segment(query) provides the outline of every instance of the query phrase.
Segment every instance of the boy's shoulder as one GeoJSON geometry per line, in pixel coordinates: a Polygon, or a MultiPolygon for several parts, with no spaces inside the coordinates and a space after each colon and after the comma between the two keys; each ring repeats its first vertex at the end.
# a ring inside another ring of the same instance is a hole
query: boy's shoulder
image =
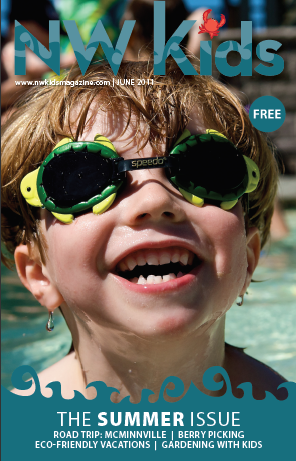
{"type": "Polygon", "coordinates": [[[239,385],[246,382],[251,382],[253,391],[253,397],[260,400],[265,398],[265,391],[272,393],[277,399],[282,400],[287,398],[288,394],[285,388],[277,389],[281,384],[288,381],[270,367],[246,354],[243,349],[226,344],[225,353],[225,367],[228,372],[231,382],[234,395],[241,398],[244,392],[236,387],[239,385]]]}

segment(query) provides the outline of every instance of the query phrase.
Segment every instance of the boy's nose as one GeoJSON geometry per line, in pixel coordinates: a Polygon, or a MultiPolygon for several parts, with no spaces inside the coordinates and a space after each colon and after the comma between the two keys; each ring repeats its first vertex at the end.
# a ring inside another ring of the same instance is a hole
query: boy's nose
{"type": "Polygon", "coordinates": [[[155,222],[161,221],[161,220],[173,222],[182,222],[185,218],[185,212],[183,208],[182,198],[178,196],[177,190],[174,190],[168,181],[163,178],[160,179],[159,175],[154,175],[148,179],[148,178],[140,184],[138,176],[135,185],[131,182],[130,189],[131,194],[129,197],[127,206],[128,208],[126,215],[129,225],[137,225],[149,220],[155,222]]]}

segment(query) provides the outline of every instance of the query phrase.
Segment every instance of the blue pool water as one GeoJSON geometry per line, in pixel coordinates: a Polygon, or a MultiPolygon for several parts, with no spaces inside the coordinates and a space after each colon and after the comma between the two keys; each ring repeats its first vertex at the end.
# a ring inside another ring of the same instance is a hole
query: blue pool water
{"type": "Polygon", "coordinates": [[[286,216],[290,231],[290,235],[282,241],[273,244],[263,252],[253,278],[263,282],[251,283],[243,307],[233,306],[227,315],[226,328],[226,340],[233,345],[246,348],[247,353],[272,367],[290,381],[296,381],[296,210],[288,212],[286,216]]]}
{"type": "MultiPolygon", "coordinates": [[[[246,348],[247,353],[269,365],[291,381],[296,381],[296,210],[291,210],[285,213],[291,231],[288,238],[267,248],[260,259],[260,263],[253,278],[263,282],[257,283],[252,283],[248,290],[248,294],[242,307],[234,305],[227,315],[226,328],[226,341],[236,346],[246,348]]],[[[63,318],[58,312],[55,316],[55,328],[53,332],[49,333],[44,329],[48,318],[44,308],[39,305],[32,296],[20,283],[15,273],[3,268],[2,278],[2,383],[6,388],[11,388],[11,374],[18,366],[26,364],[32,365],[38,373],[57,361],[67,354],[70,347],[71,339],[63,318]]]]}

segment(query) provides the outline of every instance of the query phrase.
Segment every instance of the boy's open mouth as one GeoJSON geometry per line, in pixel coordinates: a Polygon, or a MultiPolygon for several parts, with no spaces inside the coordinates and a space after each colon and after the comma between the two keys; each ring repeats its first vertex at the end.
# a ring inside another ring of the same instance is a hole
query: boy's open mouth
{"type": "Polygon", "coordinates": [[[121,277],[133,283],[145,285],[148,284],[158,284],[182,277],[190,272],[201,263],[201,260],[191,251],[181,247],[170,247],[164,249],[138,250],[128,255],[119,262],[116,267],[116,273],[121,277]]]}

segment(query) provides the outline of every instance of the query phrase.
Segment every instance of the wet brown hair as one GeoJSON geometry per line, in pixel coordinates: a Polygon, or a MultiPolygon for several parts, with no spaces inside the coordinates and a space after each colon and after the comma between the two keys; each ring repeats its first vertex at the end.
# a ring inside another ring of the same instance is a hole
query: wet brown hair
{"type": "MultiPolygon", "coordinates": [[[[109,110],[119,114],[127,114],[126,128],[130,122],[131,113],[135,115],[137,128],[141,133],[142,146],[149,142],[160,155],[159,144],[164,140],[168,151],[183,132],[188,122],[193,108],[205,127],[218,130],[239,147],[243,154],[253,159],[259,168],[261,177],[257,189],[249,195],[250,214],[246,219],[246,226],[257,226],[260,232],[262,247],[268,238],[278,180],[278,168],[274,153],[267,141],[265,136],[254,128],[240,101],[223,85],[210,76],[185,76],[173,60],[167,60],[165,76],[154,76],[152,62],[126,62],[121,64],[116,79],[135,79],[135,85],[116,85],[112,87],[113,72],[108,64],[104,62],[90,66],[84,77],[77,68],[71,71],[64,80],[67,85],[37,87],[29,91],[17,105],[16,110],[3,126],[2,149],[2,240],[11,254],[19,244],[37,243],[43,262],[45,241],[39,233],[38,221],[40,209],[30,207],[20,194],[20,183],[26,174],[38,167],[62,137],[69,136],[76,140],[100,110],[109,110]],[[154,79],[153,85],[137,85],[138,80],[154,79]],[[103,84],[111,81],[111,86],[103,84]]],[[[9,259],[3,255],[3,262],[9,266],[9,259]]]]}

